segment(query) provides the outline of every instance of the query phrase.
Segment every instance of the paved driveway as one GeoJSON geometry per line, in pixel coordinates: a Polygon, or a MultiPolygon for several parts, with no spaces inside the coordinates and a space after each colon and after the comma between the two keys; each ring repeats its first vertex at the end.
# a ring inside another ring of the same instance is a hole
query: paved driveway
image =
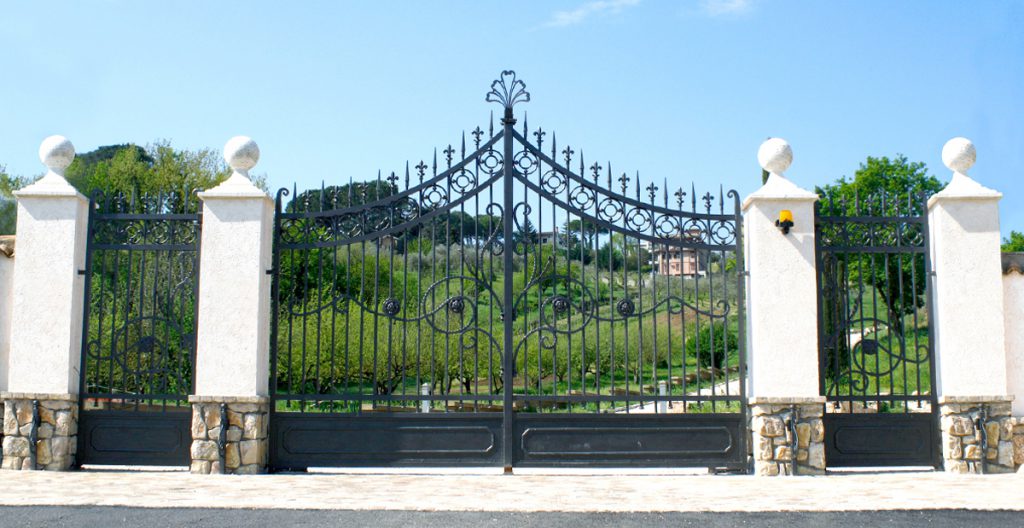
{"type": "Polygon", "coordinates": [[[285,474],[250,476],[192,475],[185,472],[116,471],[40,472],[0,471],[0,505],[19,506],[59,505],[212,508],[364,510],[485,511],[531,512],[562,511],[566,512],[847,511],[958,509],[979,510],[1024,510],[1024,475],[957,475],[933,472],[910,472],[784,477],[727,476],[606,472],[567,474],[522,474],[511,476],[454,471],[382,473],[372,472],[337,474],[285,474]]]}

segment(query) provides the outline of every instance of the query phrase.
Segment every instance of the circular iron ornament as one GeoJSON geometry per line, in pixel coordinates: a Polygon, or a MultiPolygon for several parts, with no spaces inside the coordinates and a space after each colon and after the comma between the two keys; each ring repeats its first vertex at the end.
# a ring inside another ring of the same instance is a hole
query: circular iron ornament
{"type": "Polygon", "coordinates": [[[462,169],[450,175],[449,180],[450,186],[456,191],[460,193],[464,193],[476,187],[476,180],[473,174],[469,170],[462,169]]]}
{"type": "Polygon", "coordinates": [[[562,314],[568,311],[570,307],[570,303],[568,299],[564,296],[557,296],[552,299],[552,308],[556,314],[562,314]]]}
{"type": "Polygon", "coordinates": [[[382,306],[382,310],[384,314],[390,317],[394,317],[400,312],[401,308],[400,302],[396,299],[392,298],[388,298],[383,301],[382,306]]]}
{"type": "Polygon", "coordinates": [[[568,183],[567,178],[557,171],[550,169],[542,175],[540,182],[543,189],[552,194],[561,194],[567,187],[568,183]]]}
{"type": "Polygon", "coordinates": [[[599,204],[597,210],[599,218],[608,222],[613,223],[618,222],[623,217],[623,207],[620,201],[610,197],[605,197],[599,204]]]}
{"type": "Polygon", "coordinates": [[[624,317],[627,317],[631,315],[635,312],[635,305],[632,300],[627,298],[621,300],[617,303],[616,308],[619,314],[624,317]]]}
{"type": "Polygon", "coordinates": [[[465,308],[465,302],[461,295],[450,298],[447,304],[448,310],[453,314],[457,315],[462,314],[465,308]]]}
{"type": "Polygon", "coordinates": [[[494,149],[489,149],[481,154],[478,159],[481,167],[488,175],[494,175],[498,173],[502,167],[504,161],[502,155],[494,149]]]}
{"type": "Polygon", "coordinates": [[[536,158],[530,153],[524,150],[517,153],[514,157],[514,162],[516,166],[523,175],[526,176],[530,175],[537,171],[540,165],[536,158]]]}

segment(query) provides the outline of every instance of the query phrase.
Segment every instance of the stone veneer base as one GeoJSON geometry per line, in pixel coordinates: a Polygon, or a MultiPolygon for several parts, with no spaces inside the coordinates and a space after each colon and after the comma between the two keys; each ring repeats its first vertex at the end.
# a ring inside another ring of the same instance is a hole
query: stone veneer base
{"type": "Polygon", "coordinates": [[[823,418],[825,399],[820,397],[800,398],[770,397],[750,398],[752,448],[755,474],[761,476],[798,475],[825,475],[824,429],[823,418]]]}
{"type": "Polygon", "coordinates": [[[197,474],[253,474],[264,473],[267,467],[268,439],[269,397],[229,397],[191,396],[189,400],[193,408],[192,421],[191,472],[197,474]]]}
{"type": "Polygon", "coordinates": [[[78,407],[78,396],[73,394],[45,394],[0,392],[0,398],[3,402],[3,468],[15,470],[40,470],[63,471],[73,468],[77,447],[78,407]]]}
{"type": "Polygon", "coordinates": [[[1011,416],[1011,397],[990,396],[958,397],[943,396],[939,400],[943,456],[946,471],[954,473],[1011,473],[1024,461],[1024,452],[1015,455],[1016,446],[1024,447],[1024,424],[1011,416]]]}

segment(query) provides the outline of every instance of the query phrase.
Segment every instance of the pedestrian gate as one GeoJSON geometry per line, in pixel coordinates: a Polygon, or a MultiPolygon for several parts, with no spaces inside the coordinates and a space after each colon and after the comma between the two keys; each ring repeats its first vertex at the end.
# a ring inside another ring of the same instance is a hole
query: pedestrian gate
{"type": "Polygon", "coordinates": [[[191,436],[191,408],[187,400],[193,386],[199,236],[201,223],[197,203],[188,192],[150,197],[94,196],[90,205],[85,277],[84,328],[82,344],[78,464],[188,465],[191,436]]]}
{"type": "Polygon", "coordinates": [[[554,134],[519,121],[512,109],[530,99],[523,82],[506,70],[485,98],[503,107],[499,127],[479,128],[421,162],[398,171],[303,192],[283,189],[277,193],[274,239],[270,466],[274,469],[361,465],[594,466],[692,466],[747,469],[741,217],[736,191],[699,194],[612,170],[610,163],[584,161],[583,152],[557,142],[554,134]]]}
{"type": "Polygon", "coordinates": [[[824,419],[827,466],[941,466],[936,403],[933,387],[935,376],[931,306],[931,276],[925,196],[881,194],[866,197],[823,195],[817,206],[816,227],[818,281],[820,384],[827,401],[824,419]]]}

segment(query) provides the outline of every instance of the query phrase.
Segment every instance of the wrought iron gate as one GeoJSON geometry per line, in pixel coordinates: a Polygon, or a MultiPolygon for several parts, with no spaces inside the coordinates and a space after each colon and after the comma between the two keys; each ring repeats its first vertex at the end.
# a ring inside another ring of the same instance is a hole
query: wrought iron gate
{"type": "Polygon", "coordinates": [[[95,196],[90,204],[85,280],[84,323],[80,380],[81,402],[77,459],[78,464],[188,465],[191,436],[191,408],[187,400],[193,386],[199,237],[201,224],[197,203],[188,192],[151,197],[95,196]]]}
{"type": "Polygon", "coordinates": [[[818,202],[816,219],[819,323],[820,384],[827,401],[824,419],[827,466],[941,466],[939,443],[936,399],[933,392],[934,364],[931,307],[931,270],[925,197],[915,194],[898,196],[883,193],[865,198],[825,196],[818,202]]]}
{"type": "Polygon", "coordinates": [[[298,193],[284,189],[277,193],[273,282],[271,468],[365,465],[562,465],[747,467],[744,385],[745,372],[741,224],[737,192],[696,195],[695,190],[674,189],[611,170],[610,164],[588,163],[571,147],[557,144],[554,133],[518,125],[512,107],[530,99],[522,81],[506,70],[486,98],[503,106],[499,128],[476,129],[432,158],[383,177],[298,193]]]}

